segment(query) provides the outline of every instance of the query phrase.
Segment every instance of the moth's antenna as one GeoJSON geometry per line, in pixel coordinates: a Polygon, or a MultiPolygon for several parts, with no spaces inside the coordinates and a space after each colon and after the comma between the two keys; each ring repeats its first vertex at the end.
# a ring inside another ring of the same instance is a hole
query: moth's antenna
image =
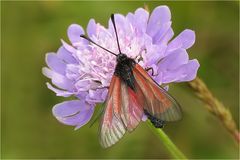
{"type": "Polygon", "coordinates": [[[121,53],[120,47],[119,43],[117,31],[114,17],[114,14],[111,14],[111,20],[113,24],[114,28],[117,41],[118,48],[119,50],[120,55],[121,53]]]}
{"type": "Polygon", "coordinates": [[[85,35],[81,35],[79,36],[87,40],[97,46],[110,53],[116,56],[118,55],[109,50],[99,45],[93,41],[88,37],[85,35]]]}

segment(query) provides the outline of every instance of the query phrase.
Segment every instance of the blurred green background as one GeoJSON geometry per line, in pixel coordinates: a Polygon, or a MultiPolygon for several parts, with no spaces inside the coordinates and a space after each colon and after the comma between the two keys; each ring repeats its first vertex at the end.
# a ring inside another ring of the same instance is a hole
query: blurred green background
{"type": "MultiPolygon", "coordinates": [[[[102,149],[99,144],[97,132],[98,124],[91,128],[87,125],[74,132],[73,127],[60,124],[51,114],[52,106],[65,100],[64,98],[56,97],[52,91],[48,90],[45,83],[50,80],[42,75],[41,68],[46,65],[44,61],[46,52],[56,51],[61,44],[59,39],[63,38],[68,41],[66,33],[68,26],[73,23],[77,23],[85,27],[91,17],[106,26],[111,13],[119,12],[125,15],[129,12],[133,12],[146,3],[151,10],[160,5],[168,5],[172,13],[173,28],[176,35],[186,28],[196,30],[196,44],[188,51],[191,58],[197,58],[201,65],[198,76],[202,78],[214,94],[230,109],[237,124],[239,124],[239,43],[239,2],[146,2],[142,1],[120,2],[113,2],[109,1],[103,2],[71,2],[55,1],[50,2],[44,1],[40,2],[11,2],[3,1],[1,5],[1,118],[1,158],[115,158],[170,158],[169,154],[155,134],[148,127],[144,122],[131,134],[127,134],[118,144],[108,149],[102,149]]],[[[188,158],[238,158],[238,147],[233,138],[222,125],[220,121],[212,115],[204,108],[204,104],[197,99],[190,88],[186,84],[171,84],[170,91],[182,106],[184,114],[183,121],[166,126],[164,130],[188,158]]]]}

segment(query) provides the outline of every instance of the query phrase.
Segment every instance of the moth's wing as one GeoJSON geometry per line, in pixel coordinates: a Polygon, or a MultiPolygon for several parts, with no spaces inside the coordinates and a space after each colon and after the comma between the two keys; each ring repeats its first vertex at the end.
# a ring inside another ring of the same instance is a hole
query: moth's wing
{"type": "Polygon", "coordinates": [[[152,115],[157,118],[168,122],[180,120],[182,118],[182,114],[180,106],[175,99],[153,80],[148,74],[140,65],[136,64],[133,70],[133,72],[136,82],[137,86],[142,89],[141,90],[145,98],[146,104],[145,106],[144,104],[144,109],[146,110],[152,115]]]}
{"type": "Polygon", "coordinates": [[[137,99],[139,99],[141,95],[137,94],[122,81],[121,81],[119,77],[115,76],[113,76],[110,86],[106,102],[106,106],[105,109],[100,125],[100,141],[101,145],[105,148],[109,147],[117,142],[122,138],[126,131],[132,131],[139,123],[140,122],[143,115],[143,109],[141,103],[144,100],[140,101],[137,99]]]}
{"type": "Polygon", "coordinates": [[[120,100],[121,92],[121,82],[119,77],[113,76],[112,80],[111,81],[107,98],[106,103],[105,110],[102,119],[100,123],[99,131],[100,137],[100,144],[105,148],[109,147],[114,144],[122,138],[126,131],[126,128],[120,116],[121,106],[121,98],[120,100]]]}
{"type": "Polygon", "coordinates": [[[145,102],[143,98],[145,98],[144,97],[139,87],[134,88],[136,89],[135,91],[133,90],[129,87],[122,81],[121,84],[121,92],[122,106],[121,117],[126,127],[129,132],[133,131],[138,125],[141,120],[143,116],[143,106],[145,102]]]}

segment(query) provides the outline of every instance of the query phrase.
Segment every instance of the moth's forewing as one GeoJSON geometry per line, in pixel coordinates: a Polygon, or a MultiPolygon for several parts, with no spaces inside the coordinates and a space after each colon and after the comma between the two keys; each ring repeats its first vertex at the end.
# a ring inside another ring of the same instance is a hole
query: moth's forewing
{"type": "Polygon", "coordinates": [[[125,83],[118,77],[114,75],[111,82],[106,102],[106,106],[102,120],[100,124],[100,141],[101,145],[105,148],[109,147],[117,142],[122,138],[126,131],[132,132],[137,126],[141,120],[143,115],[143,99],[140,99],[140,95],[135,92],[125,83]]]}
{"type": "Polygon", "coordinates": [[[121,86],[121,82],[119,77],[113,76],[110,85],[108,95],[107,97],[105,110],[102,118],[100,123],[99,132],[100,144],[105,148],[109,147],[114,144],[122,138],[126,131],[126,127],[125,127],[120,115],[121,107],[120,92],[121,86]]]}
{"type": "Polygon", "coordinates": [[[136,64],[133,70],[133,72],[137,86],[139,87],[144,95],[146,101],[146,105],[143,106],[145,110],[146,110],[153,116],[157,118],[168,122],[180,120],[182,117],[181,107],[180,106],[174,98],[169,94],[151,78],[148,74],[140,65],[136,64]]]}

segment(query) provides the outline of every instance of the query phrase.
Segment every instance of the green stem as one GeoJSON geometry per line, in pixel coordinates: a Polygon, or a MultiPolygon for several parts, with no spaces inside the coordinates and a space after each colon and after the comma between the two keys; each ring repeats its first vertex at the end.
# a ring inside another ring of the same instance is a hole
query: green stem
{"type": "Polygon", "coordinates": [[[158,136],[162,141],[164,145],[170,153],[171,154],[173,158],[180,159],[188,159],[185,156],[177,147],[171,140],[164,132],[163,130],[159,128],[155,128],[151,123],[152,122],[148,121],[148,124],[150,127],[158,136]]]}

